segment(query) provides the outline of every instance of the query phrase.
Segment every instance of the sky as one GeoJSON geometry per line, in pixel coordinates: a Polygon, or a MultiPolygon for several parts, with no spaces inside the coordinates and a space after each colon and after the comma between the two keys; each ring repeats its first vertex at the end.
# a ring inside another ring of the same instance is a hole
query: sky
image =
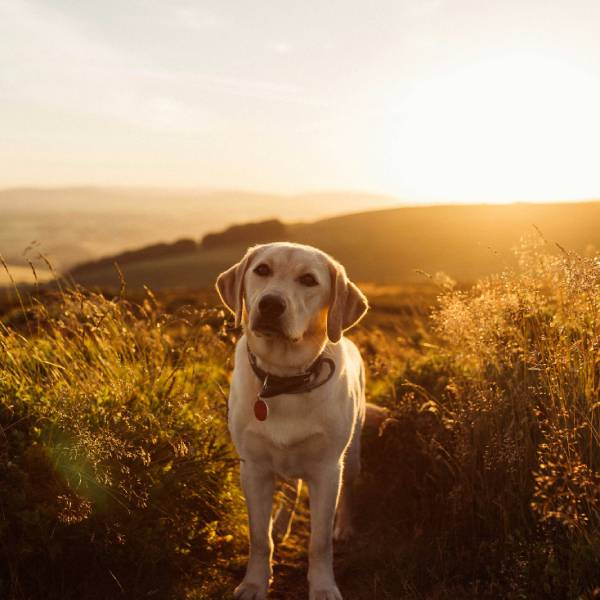
{"type": "Polygon", "coordinates": [[[600,197],[600,3],[596,0],[389,0],[218,1],[159,0],[0,0],[0,187],[88,185],[236,188],[292,194],[321,190],[356,190],[393,195],[406,202],[493,202],[574,200],[600,197]]]}

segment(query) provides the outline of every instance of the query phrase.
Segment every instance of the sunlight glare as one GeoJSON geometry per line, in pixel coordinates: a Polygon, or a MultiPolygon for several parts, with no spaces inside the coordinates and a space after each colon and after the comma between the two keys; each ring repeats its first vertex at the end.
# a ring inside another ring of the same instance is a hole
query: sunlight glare
{"type": "Polygon", "coordinates": [[[561,59],[516,54],[497,59],[479,62],[462,69],[427,81],[415,88],[403,103],[392,108],[392,116],[384,127],[386,139],[382,145],[388,178],[399,188],[408,188],[421,197],[450,198],[470,202],[502,202],[524,200],[570,199],[585,196],[587,190],[600,188],[596,162],[600,135],[600,79],[561,59]]]}

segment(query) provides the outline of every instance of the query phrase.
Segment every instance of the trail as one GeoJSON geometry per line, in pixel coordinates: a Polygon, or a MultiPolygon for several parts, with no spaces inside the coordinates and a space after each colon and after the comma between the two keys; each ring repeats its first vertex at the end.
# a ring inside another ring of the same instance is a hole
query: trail
{"type": "Polygon", "coordinates": [[[298,504],[291,531],[285,542],[276,546],[274,556],[274,576],[269,599],[278,600],[296,600],[308,598],[308,583],[306,577],[308,565],[307,552],[310,527],[310,520],[308,504],[305,489],[303,489],[303,497],[298,504]]]}
{"type": "MultiPolygon", "coordinates": [[[[308,498],[304,484],[301,499],[298,505],[290,534],[286,540],[275,548],[274,557],[274,575],[268,600],[308,600],[308,584],[307,580],[308,558],[307,554],[310,531],[310,516],[308,498]]],[[[369,581],[369,575],[361,567],[361,541],[366,532],[359,529],[354,538],[343,544],[334,544],[334,567],[337,584],[345,600],[379,600],[377,593],[377,580],[369,581]]]]}

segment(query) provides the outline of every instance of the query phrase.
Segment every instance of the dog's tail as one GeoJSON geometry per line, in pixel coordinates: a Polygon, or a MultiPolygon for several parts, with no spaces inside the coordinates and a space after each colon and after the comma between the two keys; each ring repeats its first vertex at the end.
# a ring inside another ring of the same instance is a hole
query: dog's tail
{"type": "Polygon", "coordinates": [[[390,412],[388,409],[371,403],[367,403],[365,415],[364,430],[370,432],[379,432],[384,422],[389,418],[390,412]]]}

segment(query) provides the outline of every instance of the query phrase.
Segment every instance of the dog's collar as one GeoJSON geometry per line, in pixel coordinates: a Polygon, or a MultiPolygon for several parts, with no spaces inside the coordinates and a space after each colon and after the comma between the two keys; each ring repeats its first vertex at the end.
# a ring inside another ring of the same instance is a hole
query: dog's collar
{"type": "Polygon", "coordinates": [[[292,376],[279,376],[266,372],[258,366],[256,357],[252,352],[248,346],[247,351],[250,364],[255,374],[262,384],[262,388],[258,395],[259,399],[269,398],[283,394],[297,394],[309,392],[327,383],[333,376],[335,372],[335,363],[331,358],[325,357],[321,354],[310,366],[304,373],[292,376]],[[319,376],[324,364],[328,365],[329,371],[328,375],[324,379],[319,381],[319,376]]]}

